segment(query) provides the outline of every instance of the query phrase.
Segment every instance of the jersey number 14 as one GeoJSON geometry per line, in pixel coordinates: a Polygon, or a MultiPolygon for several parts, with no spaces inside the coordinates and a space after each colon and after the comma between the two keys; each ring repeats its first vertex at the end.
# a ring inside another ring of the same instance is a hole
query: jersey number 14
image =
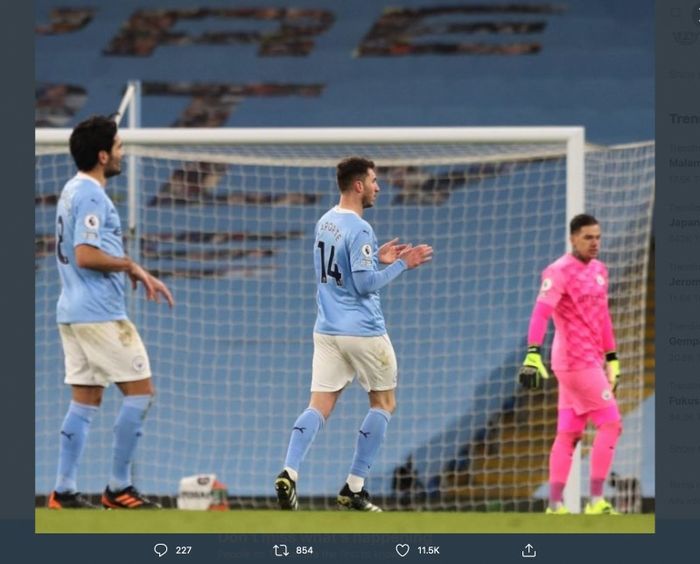
{"type": "Polygon", "coordinates": [[[335,279],[337,285],[342,287],[342,275],[338,267],[337,263],[334,263],[335,248],[333,244],[330,247],[330,254],[326,266],[325,253],[325,244],[322,240],[318,242],[318,247],[320,251],[321,279],[321,283],[327,283],[327,277],[329,276],[335,279]]]}

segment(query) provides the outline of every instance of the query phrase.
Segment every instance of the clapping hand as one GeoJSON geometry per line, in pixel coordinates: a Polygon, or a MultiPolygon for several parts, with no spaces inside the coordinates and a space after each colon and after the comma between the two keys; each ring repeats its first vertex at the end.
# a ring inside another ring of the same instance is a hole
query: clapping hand
{"type": "Polygon", "coordinates": [[[391,264],[397,260],[401,252],[411,247],[411,244],[398,244],[399,238],[395,238],[381,245],[378,250],[378,258],[380,263],[385,264],[391,264]]]}

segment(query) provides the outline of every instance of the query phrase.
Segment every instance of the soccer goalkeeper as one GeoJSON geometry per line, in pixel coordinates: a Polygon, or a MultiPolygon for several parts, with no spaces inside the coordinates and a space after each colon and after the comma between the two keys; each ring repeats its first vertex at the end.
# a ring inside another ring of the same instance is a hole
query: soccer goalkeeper
{"type": "Polygon", "coordinates": [[[540,355],[540,348],[546,331],[549,318],[553,316],[555,328],[552,355],[552,367],[559,385],[557,434],[551,449],[549,464],[549,506],[546,513],[563,514],[569,513],[562,501],[564,488],[570,469],[574,450],[589,420],[596,426],[590,465],[590,501],[585,507],[585,514],[615,514],[613,507],[603,496],[603,486],[613,460],[616,445],[622,429],[621,418],[614,394],[620,373],[613,329],[608,307],[608,274],[606,266],[597,259],[601,236],[600,224],[592,215],[580,214],[570,221],[570,239],[573,250],[551,264],[543,271],[541,289],[531,316],[528,335],[528,351],[519,373],[519,381],[527,388],[537,388],[549,375],[540,355]]]}

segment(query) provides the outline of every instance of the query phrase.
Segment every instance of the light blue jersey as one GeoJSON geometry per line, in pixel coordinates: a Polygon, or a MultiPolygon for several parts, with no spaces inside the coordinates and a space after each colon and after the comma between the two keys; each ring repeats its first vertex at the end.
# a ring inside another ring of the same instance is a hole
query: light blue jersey
{"type": "Polygon", "coordinates": [[[56,256],[62,287],[57,306],[57,323],[92,323],[127,319],[124,296],[126,274],[117,272],[109,273],[77,267],[74,247],[85,244],[98,248],[111,256],[124,257],[121,222],[113,203],[99,183],[87,175],[79,173],[64,185],[57,207],[56,226],[56,256]]]}
{"type": "Polygon", "coordinates": [[[318,312],[314,331],[323,334],[357,336],[376,336],[386,334],[386,329],[378,291],[360,294],[353,278],[353,273],[378,270],[378,244],[372,226],[354,212],[334,207],[323,215],[318,222],[315,229],[314,260],[317,283],[317,298],[318,312]]]}

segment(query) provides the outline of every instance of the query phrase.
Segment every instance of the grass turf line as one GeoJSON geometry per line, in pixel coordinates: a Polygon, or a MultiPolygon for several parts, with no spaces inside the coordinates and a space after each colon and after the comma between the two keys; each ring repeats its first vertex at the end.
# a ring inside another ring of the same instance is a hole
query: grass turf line
{"type": "Polygon", "coordinates": [[[335,533],[518,533],[653,533],[655,529],[654,514],[609,516],[564,515],[558,516],[530,513],[408,512],[360,513],[345,511],[310,511],[288,512],[269,510],[236,510],[221,512],[166,510],[62,510],[58,511],[41,508],[35,510],[35,532],[40,533],[312,533],[318,534],[335,533]]]}

